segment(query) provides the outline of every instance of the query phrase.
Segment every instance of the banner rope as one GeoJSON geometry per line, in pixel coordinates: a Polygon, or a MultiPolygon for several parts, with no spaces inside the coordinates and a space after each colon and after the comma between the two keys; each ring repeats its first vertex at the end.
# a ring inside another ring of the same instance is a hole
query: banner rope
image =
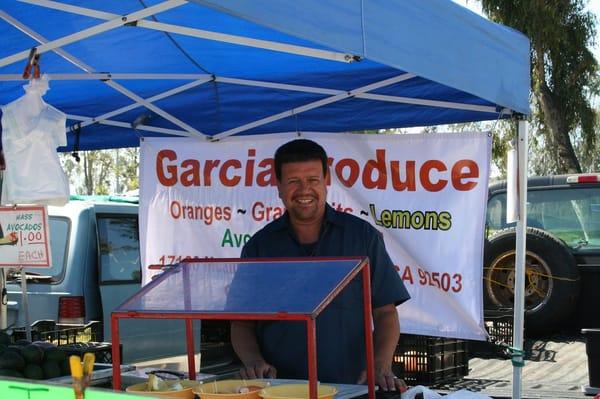
{"type": "MultiPolygon", "coordinates": [[[[526,271],[527,276],[528,275],[536,275],[548,278],[549,279],[561,281],[564,281],[575,282],[580,280],[578,278],[574,278],[560,277],[550,275],[536,271],[526,271]]],[[[514,268],[507,267],[505,268],[494,268],[494,270],[514,270],[514,268]]],[[[486,277],[485,279],[489,281],[496,282],[495,280],[490,279],[486,277]]],[[[486,267],[484,267],[484,270],[489,270],[492,268],[486,267]]]]}

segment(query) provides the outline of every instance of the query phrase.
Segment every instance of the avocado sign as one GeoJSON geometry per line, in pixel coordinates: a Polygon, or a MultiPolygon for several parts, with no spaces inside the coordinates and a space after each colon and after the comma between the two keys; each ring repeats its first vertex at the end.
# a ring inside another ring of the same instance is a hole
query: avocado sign
{"type": "Polygon", "coordinates": [[[47,210],[45,206],[18,206],[16,207],[0,207],[0,267],[13,267],[17,266],[40,267],[50,267],[51,256],[50,253],[47,210]]]}

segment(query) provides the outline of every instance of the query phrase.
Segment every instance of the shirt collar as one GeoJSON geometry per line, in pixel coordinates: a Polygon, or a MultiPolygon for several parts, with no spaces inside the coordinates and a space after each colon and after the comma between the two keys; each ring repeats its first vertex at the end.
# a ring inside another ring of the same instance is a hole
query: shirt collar
{"type": "MultiPolygon", "coordinates": [[[[341,226],[344,225],[343,219],[341,216],[340,212],[337,212],[326,202],[324,220],[323,222],[341,226]]],[[[289,215],[287,211],[279,218],[273,222],[273,228],[276,230],[287,230],[290,226],[289,219],[289,215]]]]}

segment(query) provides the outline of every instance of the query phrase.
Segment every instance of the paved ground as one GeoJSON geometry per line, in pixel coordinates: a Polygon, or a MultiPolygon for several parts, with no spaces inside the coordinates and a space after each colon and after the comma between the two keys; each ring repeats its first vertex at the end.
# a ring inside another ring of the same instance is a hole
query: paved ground
{"type": "MultiPolygon", "coordinates": [[[[522,398],[540,399],[539,398],[555,399],[567,398],[590,399],[594,396],[586,396],[582,393],[581,386],[589,384],[587,364],[587,357],[584,338],[579,334],[573,333],[568,335],[559,335],[536,340],[528,339],[524,344],[526,359],[522,374],[523,387],[522,398]]],[[[512,398],[512,390],[513,368],[510,359],[486,351],[478,355],[473,354],[469,361],[469,373],[463,380],[450,384],[436,387],[441,393],[464,388],[475,391],[479,391],[493,398],[512,398]]],[[[162,359],[161,363],[152,362],[138,363],[137,366],[165,368],[183,370],[187,370],[187,360],[184,356],[167,359],[162,359]]],[[[236,366],[230,371],[237,372],[236,366]]],[[[473,353],[477,348],[469,351],[473,353]]]]}
{"type": "MultiPolygon", "coordinates": [[[[551,336],[542,340],[526,340],[524,347],[526,351],[526,361],[522,371],[523,391],[523,398],[592,398],[582,393],[581,386],[589,384],[587,358],[584,338],[580,336],[551,336]]],[[[495,398],[510,398],[512,393],[513,368],[510,360],[492,356],[486,356],[481,354],[470,359],[469,364],[469,374],[461,381],[446,387],[452,390],[459,388],[465,388],[479,391],[495,398]]]]}

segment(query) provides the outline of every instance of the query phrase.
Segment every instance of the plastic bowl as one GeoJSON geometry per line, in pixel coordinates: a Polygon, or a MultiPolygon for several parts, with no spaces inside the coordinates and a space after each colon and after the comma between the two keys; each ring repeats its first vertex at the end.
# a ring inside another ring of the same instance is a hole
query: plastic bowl
{"type": "Polygon", "coordinates": [[[165,380],[165,382],[169,387],[178,382],[185,388],[181,390],[171,391],[167,390],[163,391],[148,391],[148,386],[147,382],[144,382],[133,385],[126,388],[126,392],[130,393],[134,393],[161,398],[171,398],[190,399],[194,399],[193,387],[194,388],[201,383],[199,381],[185,380],[173,381],[175,380],[165,380]]]}
{"type": "MultiPolygon", "coordinates": [[[[274,386],[268,387],[259,392],[259,395],[264,399],[309,399],[309,388],[308,384],[283,384],[274,386]]],[[[332,386],[318,384],[318,399],[332,399],[337,392],[336,388],[332,386]]]]}
{"type": "Polygon", "coordinates": [[[206,382],[195,387],[193,392],[196,394],[202,399],[260,399],[259,394],[261,390],[269,385],[269,383],[261,380],[222,380],[220,381],[206,382]],[[250,392],[239,393],[240,388],[244,388],[245,387],[249,388],[250,392]]]}

